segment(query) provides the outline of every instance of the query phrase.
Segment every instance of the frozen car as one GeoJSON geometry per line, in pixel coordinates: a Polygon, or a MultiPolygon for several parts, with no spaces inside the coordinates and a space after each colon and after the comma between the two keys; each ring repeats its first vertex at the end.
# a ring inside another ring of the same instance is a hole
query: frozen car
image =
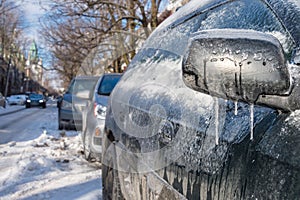
{"type": "Polygon", "coordinates": [[[59,130],[64,129],[71,129],[82,130],[82,112],[85,106],[87,101],[91,98],[91,95],[98,80],[100,76],[76,76],[71,82],[68,89],[60,101],[58,108],[58,126],[59,130]]]}
{"type": "Polygon", "coordinates": [[[26,100],[25,107],[28,108],[32,107],[37,106],[44,108],[46,108],[46,100],[45,96],[41,94],[40,94],[33,93],[29,94],[26,100]]]}
{"type": "Polygon", "coordinates": [[[88,101],[87,105],[84,110],[82,115],[83,119],[83,131],[82,136],[84,151],[85,158],[88,160],[96,159],[101,160],[102,144],[102,136],[104,131],[104,127],[107,105],[110,94],[120,79],[122,74],[112,73],[103,74],[99,79],[96,85],[91,101],[88,101]]]}
{"type": "Polygon", "coordinates": [[[300,9],[299,0],[194,0],[182,7],[159,26],[148,39],[133,60],[112,93],[108,106],[102,148],[102,157],[103,199],[291,199],[300,199],[300,101],[299,53],[300,41],[300,9]]]}

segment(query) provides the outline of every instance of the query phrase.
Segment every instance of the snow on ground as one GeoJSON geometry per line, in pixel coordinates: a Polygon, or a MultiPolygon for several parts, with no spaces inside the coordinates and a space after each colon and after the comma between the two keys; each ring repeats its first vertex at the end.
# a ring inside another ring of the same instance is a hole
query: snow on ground
{"type": "MultiPolygon", "coordinates": [[[[44,117],[49,118],[49,123],[40,125],[36,130],[36,133],[28,133],[31,134],[39,134],[39,137],[33,140],[22,142],[16,142],[12,141],[6,144],[0,144],[0,200],[19,200],[62,199],[66,200],[81,199],[93,200],[94,199],[102,199],[101,167],[101,163],[89,163],[83,158],[82,149],[81,136],[75,131],[61,131],[57,130],[57,113],[49,112],[44,117]],[[43,131],[39,127],[45,127],[43,131]]],[[[2,108],[0,112],[4,112],[2,108]]]]}

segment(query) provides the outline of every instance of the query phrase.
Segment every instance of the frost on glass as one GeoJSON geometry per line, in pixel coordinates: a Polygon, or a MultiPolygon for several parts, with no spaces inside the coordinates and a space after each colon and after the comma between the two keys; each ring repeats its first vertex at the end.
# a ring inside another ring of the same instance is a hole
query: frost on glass
{"type": "Polygon", "coordinates": [[[271,34],[274,36],[276,36],[284,48],[286,54],[291,53],[293,45],[293,39],[291,39],[289,33],[285,30],[280,21],[272,11],[262,1],[244,0],[240,1],[234,1],[223,6],[214,9],[206,14],[207,18],[201,22],[199,30],[216,29],[216,28],[223,29],[229,28],[236,29],[245,29],[254,30],[271,34]]]}
{"type": "Polygon", "coordinates": [[[281,20],[292,36],[295,41],[297,46],[299,47],[300,45],[300,1],[298,0],[267,0],[267,1],[272,7],[275,11],[277,15],[281,20]]]}

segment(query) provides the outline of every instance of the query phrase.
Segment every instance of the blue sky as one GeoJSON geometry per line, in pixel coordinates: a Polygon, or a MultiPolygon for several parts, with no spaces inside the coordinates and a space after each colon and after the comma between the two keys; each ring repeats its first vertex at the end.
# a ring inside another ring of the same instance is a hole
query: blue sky
{"type": "MultiPolygon", "coordinates": [[[[40,4],[40,1],[44,3],[48,2],[50,2],[47,0],[23,0],[21,4],[21,8],[25,17],[25,19],[24,19],[26,24],[29,28],[26,29],[26,35],[30,38],[32,38],[36,40],[37,41],[39,40],[38,33],[38,29],[40,28],[39,19],[44,15],[46,11],[43,9],[42,8],[40,4]]],[[[43,4],[43,5],[44,6],[46,4],[43,4]]]]}

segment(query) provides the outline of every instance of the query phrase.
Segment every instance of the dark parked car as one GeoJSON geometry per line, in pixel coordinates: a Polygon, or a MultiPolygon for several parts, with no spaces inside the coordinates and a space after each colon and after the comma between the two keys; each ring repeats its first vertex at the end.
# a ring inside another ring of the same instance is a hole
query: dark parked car
{"type": "Polygon", "coordinates": [[[109,99],[110,94],[120,79],[122,74],[111,73],[109,74],[105,74],[100,77],[96,85],[91,101],[88,101],[87,105],[82,114],[83,120],[83,131],[82,135],[84,150],[85,158],[88,160],[96,159],[101,160],[102,144],[102,135],[103,137],[105,119],[107,106],[109,99]]]}
{"type": "Polygon", "coordinates": [[[0,94],[0,106],[5,108],[6,106],[6,102],[5,98],[2,94],[1,92],[0,94]]]}
{"type": "Polygon", "coordinates": [[[82,111],[86,105],[86,101],[90,99],[94,89],[95,85],[99,78],[99,76],[76,76],[71,82],[67,91],[63,96],[60,104],[58,110],[58,119],[59,129],[70,129],[74,128],[78,130],[82,130],[82,111]]]}
{"type": "Polygon", "coordinates": [[[300,45],[300,1],[289,0],[194,0],[182,7],[159,26],[150,36],[136,55],[112,93],[108,105],[102,147],[102,157],[103,199],[273,199],[300,199],[300,75],[299,57],[300,45]]]}
{"type": "Polygon", "coordinates": [[[26,100],[25,107],[28,108],[35,106],[40,106],[38,107],[46,108],[46,100],[45,96],[41,94],[40,94],[33,93],[29,94],[26,100]]]}

